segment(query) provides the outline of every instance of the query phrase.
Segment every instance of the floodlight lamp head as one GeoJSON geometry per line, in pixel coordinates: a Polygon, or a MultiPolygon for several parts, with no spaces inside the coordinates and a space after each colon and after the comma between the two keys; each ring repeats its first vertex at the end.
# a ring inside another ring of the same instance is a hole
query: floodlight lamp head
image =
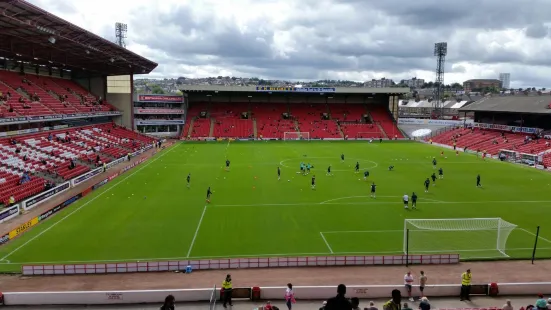
{"type": "Polygon", "coordinates": [[[56,42],[56,38],[52,36],[51,35],[48,39],[48,40],[51,44],[55,44],[56,42]]]}
{"type": "Polygon", "coordinates": [[[443,56],[447,55],[447,42],[441,42],[439,43],[435,43],[434,50],[434,56],[443,56]]]}

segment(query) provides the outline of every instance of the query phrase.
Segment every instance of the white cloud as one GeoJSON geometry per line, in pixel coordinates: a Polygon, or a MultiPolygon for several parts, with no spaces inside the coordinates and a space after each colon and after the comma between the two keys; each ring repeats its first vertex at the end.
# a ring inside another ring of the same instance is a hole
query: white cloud
{"type": "Polygon", "coordinates": [[[431,55],[434,42],[447,41],[449,48],[446,83],[459,82],[472,78],[497,78],[500,72],[509,72],[514,87],[549,87],[547,73],[551,64],[551,39],[545,10],[533,10],[547,0],[538,0],[532,5],[528,6],[520,0],[510,0],[510,8],[500,9],[503,3],[497,0],[488,0],[473,10],[452,0],[431,0],[408,1],[404,0],[377,1],[373,0],[265,0],[261,1],[243,0],[222,1],[218,0],[165,0],[161,1],[141,0],[31,0],[32,3],[77,25],[111,40],[115,38],[114,23],[119,22],[128,23],[127,48],[159,63],[159,67],[150,75],[154,77],[198,77],[226,75],[304,80],[317,79],[347,79],[360,81],[383,77],[396,79],[416,77],[433,80],[437,60],[431,55]]]}

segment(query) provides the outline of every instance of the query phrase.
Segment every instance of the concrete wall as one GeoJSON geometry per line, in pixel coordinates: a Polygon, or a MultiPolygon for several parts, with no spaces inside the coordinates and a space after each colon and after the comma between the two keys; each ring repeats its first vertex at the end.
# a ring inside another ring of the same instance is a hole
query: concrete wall
{"type": "Polygon", "coordinates": [[[107,93],[106,100],[121,112],[123,116],[113,119],[117,124],[122,125],[129,128],[132,128],[132,119],[133,109],[132,98],[132,94],[114,93],[107,93]]]}

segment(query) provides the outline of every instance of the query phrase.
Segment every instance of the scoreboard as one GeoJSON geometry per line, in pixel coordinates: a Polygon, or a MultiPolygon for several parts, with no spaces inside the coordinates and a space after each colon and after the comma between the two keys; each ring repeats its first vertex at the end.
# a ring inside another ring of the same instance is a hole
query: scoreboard
{"type": "Polygon", "coordinates": [[[333,87],[283,87],[263,86],[257,86],[256,89],[257,92],[289,92],[312,93],[335,93],[337,88],[333,87]]]}

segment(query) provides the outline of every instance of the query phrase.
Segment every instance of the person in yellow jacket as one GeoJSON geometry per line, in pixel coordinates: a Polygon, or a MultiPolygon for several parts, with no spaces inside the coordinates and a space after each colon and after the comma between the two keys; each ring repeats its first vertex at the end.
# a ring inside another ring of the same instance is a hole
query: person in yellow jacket
{"type": "Polygon", "coordinates": [[[224,298],[223,307],[226,308],[227,308],[227,304],[229,303],[230,307],[233,306],[232,301],[232,281],[230,273],[229,275],[228,273],[225,279],[222,284],[222,287],[224,291],[224,298]]]}
{"type": "Polygon", "coordinates": [[[470,301],[470,297],[471,283],[472,277],[471,270],[467,268],[466,272],[462,273],[461,280],[461,290],[460,299],[461,301],[466,300],[470,301]]]}

